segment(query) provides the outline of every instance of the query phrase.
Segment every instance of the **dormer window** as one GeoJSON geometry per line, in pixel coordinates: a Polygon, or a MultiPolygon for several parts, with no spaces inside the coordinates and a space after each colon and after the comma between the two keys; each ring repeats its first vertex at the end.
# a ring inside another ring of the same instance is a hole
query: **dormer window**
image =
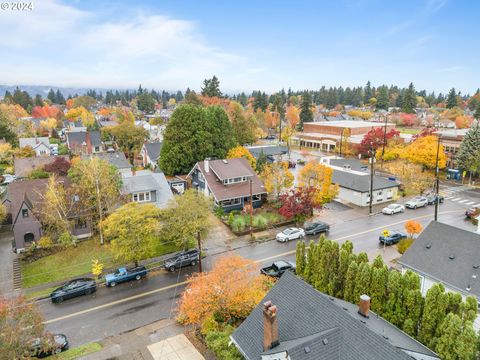
{"type": "Polygon", "coordinates": [[[29,217],[28,209],[22,209],[22,217],[25,218],[29,217]]]}
{"type": "Polygon", "coordinates": [[[226,179],[223,181],[224,185],[232,184],[237,183],[243,182],[247,181],[247,177],[245,176],[241,177],[238,177],[234,178],[226,179]]]}

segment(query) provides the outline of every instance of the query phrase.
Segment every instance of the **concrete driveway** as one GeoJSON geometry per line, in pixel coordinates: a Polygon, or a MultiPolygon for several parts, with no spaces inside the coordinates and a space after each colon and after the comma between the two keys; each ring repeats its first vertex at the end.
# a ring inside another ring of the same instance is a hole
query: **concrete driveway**
{"type": "Polygon", "coordinates": [[[11,232],[0,232],[0,295],[11,295],[14,289],[13,286],[13,263],[15,255],[12,251],[12,244],[13,236],[11,232]]]}

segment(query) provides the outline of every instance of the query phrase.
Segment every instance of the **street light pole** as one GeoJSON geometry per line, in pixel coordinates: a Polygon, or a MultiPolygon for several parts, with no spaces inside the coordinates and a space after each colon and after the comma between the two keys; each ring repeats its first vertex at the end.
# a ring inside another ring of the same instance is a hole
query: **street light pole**
{"type": "Polygon", "coordinates": [[[384,133],[383,143],[382,150],[381,168],[383,169],[384,161],[384,157],[386,142],[387,123],[387,116],[385,116],[384,133]]]}
{"type": "Polygon", "coordinates": [[[438,134],[437,148],[436,157],[436,172],[435,170],[436,179],[435,194],[436,192],[435,200],[435,204],[434,221],[438,221],[438,215],[439,195],[439,164],[438,166],[439,158],[439,152],[440,148],[441,136],[442,135],[438,134]]]}
{"type": "Polygon", "coordinates": [[[253,239],[253,201],[252,184],[252,178],[250,178],[250,216],[250,238],[253,239]]]}
{"type": "Polygon", "coordinates": [[[374,171],[374,167],[375,149],[373,148],[373,144],[371,144],[370,155],[371,166],[370,183],[370,190],[369,209],[369,215],[372,215],[373,213],[373,187],[374,171]]]}
{"type": "Polygon", "coordinates": [[[342,157],[342,148],[343,136],[344,128],[342,128],[340,141],[340,145],[339,156],[342,157]]]}

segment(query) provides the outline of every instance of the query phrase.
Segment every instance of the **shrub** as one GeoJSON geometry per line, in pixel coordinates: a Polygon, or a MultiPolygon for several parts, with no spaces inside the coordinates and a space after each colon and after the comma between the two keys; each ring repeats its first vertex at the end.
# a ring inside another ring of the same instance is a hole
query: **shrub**
{"type": "Polygon", "coordinates": [[[233,212],[230,212],[228,218],[228,223],[231,227],[234,220],[234,216],[233,212]]]}
{"type": "Polygon", "coordinates": [[[263,216],[261,215],[255,215],[253,219],[253,225],[255,228],[264,229],[267,227],[268,220],[263,216]]]}
{"type": "Polygon", "coordinates": [[[243,216],[237,215],[232,222],[231,226],[233,231],[238,232],[244,231],[246,225],[245,220],[243,216]]]}
{"type": "Polygon", "coordinates": [[[200,331],[205,337],[209,333],[213,331],[218,331],[219,329],[219,323],[215,320],[213,316],[208,316],[210,317],[205,318],[201,325],[200,331]]]}
{"type": "Polygon", "coordinates": [[[53,246],[54,244],[53,240],[48,236],[42,236],[38,242],[38,245],[42,248],[49,248],[53,246]]]}
{"type": "Polygon", "coordinates": [[[218,218],[222,218],[225,214],[225,212],[223,208],[224,207],[218,206],[214,208],[214,213],[218,218]]]}
{"type": "Polygon", "coordinates": [[[32,171],[29,176],[30,179],[42,179],[47,178],[49,177],[49,173],[48,173],[42,169],[36,169],[32,171]]]}
{"type": "Polygon", "coordinates": [[[400,241],[397,245],[397,250],[398,250],[400,254],[404,254],[408,249],[411,245],[413,243],[414,239],[410,238],[405,238],[401,240],[400,241]]]}
{"type": "Polygon", "coordinates": [[[58,243],[65,247],[74,246],[76,246],[77,242],[77,238],[68,232],[67,231],[63,233],[62,233],[58,239],[58,243]]]}
{"type": "Polygon", "coordinates": [[[244,359],[234,345],[229,345],[230,341],[230,337],[229,336],[233,333],[234,329],[232,326],[228,325],[221,331],[210,331],[206,336],[206,343],[208,348],[213,351],[217,358],[225,360],[239,360],[244,359]]]}

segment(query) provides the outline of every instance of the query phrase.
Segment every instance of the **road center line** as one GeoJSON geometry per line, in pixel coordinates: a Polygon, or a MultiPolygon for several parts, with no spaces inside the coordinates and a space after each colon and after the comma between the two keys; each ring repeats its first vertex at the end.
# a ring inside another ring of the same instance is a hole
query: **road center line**
{"type": "MultiPolygon", "coordinates": [[[[43,322],[45,325],[71,318],[116,305],[164,291],[180,286],[186,285],[189,281],[184,281],[135,295],[129,297],[83,310],[48,320],[43,322]]],[[[416,220],[430,217],[433,215],[429,214],[384,225],[378,227],[348,235],[334,239],[330,239],[333,241],[338,241],[348,239],[371,232],[383,229],[387,227],[398,225],[410,220],[416,220]]],[[[288,255],[294,254],[297,250],[291,250],[286,252],[261,259],[255,260],[256,264],[288,255]]],[[[457,212],[460,210],[449,210],[451,211],[441,212],[438,214],[445,214],[457,212]]]]}

